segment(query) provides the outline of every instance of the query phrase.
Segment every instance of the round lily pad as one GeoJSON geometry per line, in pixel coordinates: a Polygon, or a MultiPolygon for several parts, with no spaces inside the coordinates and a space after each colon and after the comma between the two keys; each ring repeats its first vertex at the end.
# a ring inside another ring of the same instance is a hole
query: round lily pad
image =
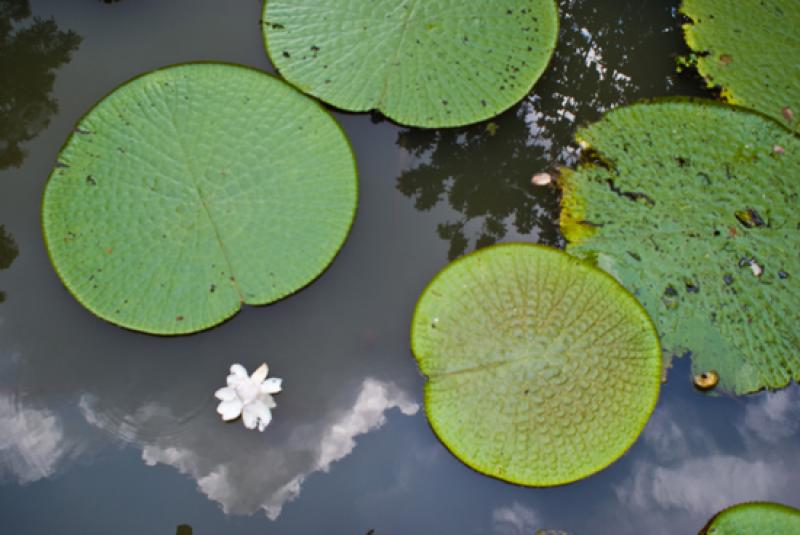
{"type": "Polygon", "coordinates": [[[780,535],[797,535],[800,531],[800,510],[775,503],[746,503],[731,507],[716,515],[702,531],[700,535],[755,535],[759,534],[780,535]]]}
{"type": "Polygon", "coordinates": [[[800,210],[800,138],[761,114],[707,100],[668,100],[633,105],[610,111],[602,120],[580,131],[577,139],[599,160],[562,175],[561,184],[563,189],[561,222],[570,253],[594,260],[635,294],[652,316],[668,353],[680,356],[690,350],[695,374],[718,375],[718,389],[742,395],[765,388],[780,388],[800,378],[800,260],[800,210]]]}
{"type": "Polygon", "coordinates": [[[448,127],[478,122],[506,110],[525,96],[542,74],[555,48],[558,31],[558,12],[554,0],[508,0],[500,2],[437,0],[267,0],[264,5],[263,28],[267,51],[273,64],[290,83],[336,107],[352,111],[378,110],[398,123],[426,127],[448,127]]]}
{"type": "Polygon", "coordinates": [[[655,406],[660,387],[661,351],[653,323],[635,298],[606,273],[559,250],[531,244],[502,244],[481,249],[452,263],[436,276],[419,299],[412,322],[411,345],[422,372],[426,375],[425,402],[429,423],[443,443],[463,462],[482,473],[519,484],[545,486],[568,483],[593,474],[619,458],[637,439],[655,406]]]}
{"type": "Polygon", "coordinates": [[[188,64],[158,70],[128,82],[111,93],[82,118],[61,151],[45,191],[43,206],[44,234],[52,262],[67,288],[85,307],[106,320],[131,329],[160,334],[180,334],[206,329],[234,315],[243,304],[269,304],[303,287],[320,274],[333,259],[349,232],[357,202],[356,166],[349,143],[337,123],[318,104],[272,76],[250,68],[220,64],[188,64]]]}
{"type": "Polygon", "coordinates": [[[785,2],[765,2],[761,0],[737,0],[733,3],[716,0],[683,0],[681,11],[693,21],[685,26],[686,43],[697,53],[696,63],[699,71],[710,87],[720,87],[724,96],[732,103],[754,109],[771,116],[790,129],[800,132],[800,60],[800,35],[797,30],[800,25],[800,2],[793,0],[785,2]]]}

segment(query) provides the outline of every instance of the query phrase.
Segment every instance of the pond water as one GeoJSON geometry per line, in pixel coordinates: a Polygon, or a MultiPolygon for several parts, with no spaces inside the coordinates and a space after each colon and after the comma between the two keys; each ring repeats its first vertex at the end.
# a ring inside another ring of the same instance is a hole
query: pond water
{"type": "Polygon", "coordinates": [[[161,339],[116,328],[92,316],[67,293],[52,269],[42,242],[39,209],[42,191],[59,149],[77,120],[101,97],[135,75],[169,64],[195,60],[236,62],[271,71],[260,39],[260,0],[121,0],[35,0],[0,0],[0,524],[2,533],[25,534],[309,534],[532,534],[538,529],[558,529],[574,534],[695,534],[717,510],[744,500],[774,500],[800,507],[800,387],[740,398],[706,396],[693,389],[686,359],[676,362],[643,436],[625,456],[600,474],[570,485],[547,489],[522,488],[477,474],[455,459],[434,436],[422,411],[422,380],[409,349],[409,323],[422,287],[452,258],[492,242],[522,240],[564,246],[557,225],[557,190],[530,186],[531,174],[577,161],[572,135],[576,126],[597,119],[604,109],[645,97],[680,94],[703,95],[702,84],[691,76],[674,76],[675,56],[684,52],[676,0],[563,0],[560,46],[546,75],[522,103],[490,122],[455,130],[419,130],[399,127],[375,115],[335,113],[355,147],[360,174],[360,204],[353,232],[331,268],[312,286],[272,306],[246,309],[218,328],[193,336],[161,339]],[[262,434],[220,423],[212,396],[233,361],[252,369],[265,360],[284,383],[272,425],[262,434]]]}

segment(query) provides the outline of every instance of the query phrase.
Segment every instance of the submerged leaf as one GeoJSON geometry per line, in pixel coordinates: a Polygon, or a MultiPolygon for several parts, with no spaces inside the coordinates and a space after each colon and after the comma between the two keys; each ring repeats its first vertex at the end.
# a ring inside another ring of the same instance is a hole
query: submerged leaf
{"type": "Polygon", "coordinates": [[[519,484],[549,486],[572,482],[601,470],[622,455],[639,436],[657,401],[661,374],[661,350],[653,324],[636,300],[607,274],[556,249],[527,244],[506,244],[484,248],[452,263],[433,279],[420,298],[412,321],[411,347],[428,382],[425,387],[426,413],[436,434],[459,459],[482,473],[519,484]]]}
{"type": "Polygon", "coordinates": [[[46,188],[43,207],[43,226],[48,249],[59,276],[78,300],[98,316],[128,328],[165,335],[193,332],[218,324],[237,312],[242,304],[266,304],[282,298],[311,282],[331,261],[347,236],[354,214],[357,192],[356,168],[349,144],[337,123],[319,105],[270,75],[244,67],[216,64],[189,64],[158,70],[123,85],[97,104],[82,120],[62,150],[46,188]]]}
{"type": "Polygon", "coordinates": [[[608,113],[603,120],[579,132],[579,137],[603,162],[563,174],[562,228],[571,243],[567,251],[594,260],[633,292],[653,317],[666,349],[676,356],[691,350],[695,375],[715,369],[721,389],[741,394],[765,388],[779,388],[800,377],[800,286],[794,274],[800,274],[800,139],[763,116],[709,101],[665,101],[628,106],[608,113]],[[786,147],[785,153],[775,154],[773,146],[786,147]]]}
{"type": "Polygon", "coordinates": [[[683,0],[682,10],[693,22],[685,26],[686,43],[697,53],[696,66],[710,87],[720,86],[725,97],[731,102],[757,110],[774,118],[793,129],[800,130],[800,126],[792,111],[800,108],[800,35],[797,30],[800,25],[800,1],[766,2],[759,0],[683,0]]]}
{"type": "Polygon", "coordinates": [[[337,107],[352,111],[378,110],[401,124],[429,127],[455,126],[477,122],[494,116],[523,98],[542,74],[554,50],[558,32],[558,13],[554,0],[512,0],[503,2],[435,0],[269,0],[264,4],[263,29],[267,50],[274,65],[286,79],[299,88],[337,107]]]}
{"type": "Polygon", "coordinates": [[[717,514],[701,532],[700,535],[796,535],[800,532],[800,510],[776,503],[767,503],[756,502],[737,505],[729,508],[717,514]]]}

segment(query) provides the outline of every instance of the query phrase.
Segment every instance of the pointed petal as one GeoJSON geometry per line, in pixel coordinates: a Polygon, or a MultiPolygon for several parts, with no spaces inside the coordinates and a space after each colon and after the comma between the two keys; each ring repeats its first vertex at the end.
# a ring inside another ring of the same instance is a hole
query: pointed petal
{"type": "Polygon", "coordinates": [[[268,426],[272,419],[271,410],[270,412],[268,408],[267,411],[259,420],[258,426],[258,430],[262,433],[267,426],[268,426]]]}
{"type": "Polygon", "coordinates": [[[235,419],[241,414],[243,406],[240,400],[234,399],[235,400],[222,401],[217,408],[217,412],[222,416],[223,420],[228,421],[235,419]]]}
{"type": "Polygon", "coordinates": [[[246,369],[241,365],[239,364],[233,364],[230,368],[230,373],[236,376],[243,378],[247,378],[248,376],[246,369]]]}
{"type": "Polygon", "coordinates": [[[235,387],[245,380],[249,380],[245,377],[244,379],[237,375],[232,374],[227,376],[226,380],[226,384],[231,387],[235,387]]]}
{"type": "Polygon", "coordinates": [[[282,379],[278,378],[269,378],[261,385],[260,389],[262,393],[270,394],[274,394],[282,391],[282,379]]]}
{"type": "Polygon", "coordinates": [[[236,398],[236,392],[234,388],[230,387],[224,387],[217,390],[214,395],[218,399],[225,401],[232,400],[236,398]]]}
{"type": "Polygon", "coordinates": [[[254,408],[254,404],[249,404],[244,407],[242,414],[242,419],[244,424],[246,428],[251,429],[255,429],[258,423],[258,411],[254,408]]]}
{"type": "Polygon", "coordinates": [[[263,393],[261,393],[258,398],[259,401],[263,403],[266,407],[271,409],[272,408],[276,407],[276,404],[273,397],[269,394],[263,393]]]}
{"type": "Polygon", "coordinates": [[[262,383],[266,378],[268,374],[268,367],[266,363],[264,363],[254,371],[250,378],[253,381],[258,384],[262,383]]]}

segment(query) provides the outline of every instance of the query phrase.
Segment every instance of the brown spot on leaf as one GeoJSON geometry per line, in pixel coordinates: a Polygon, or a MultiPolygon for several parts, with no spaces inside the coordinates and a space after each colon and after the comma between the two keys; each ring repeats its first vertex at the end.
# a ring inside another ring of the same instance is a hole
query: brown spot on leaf
{"type": "Polygon", "coordinates": [[[723,54],[719,56],[719,60],[721,64],[725,65],[729,65],[733,60],[732,56],[728,54],[723,54]]]}

